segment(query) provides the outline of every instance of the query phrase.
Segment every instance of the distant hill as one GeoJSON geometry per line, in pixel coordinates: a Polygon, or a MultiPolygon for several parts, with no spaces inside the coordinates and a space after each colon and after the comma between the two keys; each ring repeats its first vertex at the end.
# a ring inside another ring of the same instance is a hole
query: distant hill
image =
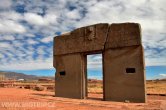
{"type": "Polygon", "coordinates": [[[162,78],[164,79],[159,79],[147,80],[148,81],[166,81],[166,78],[162,78]]]}
{"type": "Polygon", "coordinates": [[[33,75],[29,75],[21,73],[12,72],[8,72],[0,71],[0,75],[3,75],[7,78],[18,80],[19,79],[34,80],[38,80],[40,78],[47,78],[54,79],[54,77],[45,77],[33,75]]]}

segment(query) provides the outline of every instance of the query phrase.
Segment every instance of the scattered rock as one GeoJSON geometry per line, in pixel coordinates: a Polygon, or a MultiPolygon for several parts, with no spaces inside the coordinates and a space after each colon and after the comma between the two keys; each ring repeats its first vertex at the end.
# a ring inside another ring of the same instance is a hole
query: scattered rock
{"type": "Polygon", "coordinates": [[[23,88],[27,89],[31,89],[30,85],[27,85],[23,88]]]}
{"type": "Polygon", "coordinates": [[[4,84],[0,84],[0,87],[5,87],[5,85],[4,84]]]}
{"type": "Polygon", "coordinates": [[[129,100],[125,100],[125,103],[130,103],[130,101],[129,100]]]}
{"type": "Polygon", "coordinates": [[[42,86],[37,85],[35,88],[35,90],[40,91],[44,91],[46,89],[44,88],[46,87],[42,86]]]}

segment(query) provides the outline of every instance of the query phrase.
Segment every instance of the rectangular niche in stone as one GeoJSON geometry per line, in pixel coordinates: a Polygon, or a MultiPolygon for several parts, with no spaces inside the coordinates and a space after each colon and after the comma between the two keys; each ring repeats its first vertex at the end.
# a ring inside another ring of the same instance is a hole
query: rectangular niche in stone
{"type": "Polygon", "coordinates": [[[67,74],[65,73],[67,72],[63,71],[58,72],[60,73],[60,76],[65,76],[67,74]]]}
{"type": "Polygon", "coordinates": [[[135,73],[136,71],[136,69],[134,68],[126,68],[126,73],[135,73]]]}

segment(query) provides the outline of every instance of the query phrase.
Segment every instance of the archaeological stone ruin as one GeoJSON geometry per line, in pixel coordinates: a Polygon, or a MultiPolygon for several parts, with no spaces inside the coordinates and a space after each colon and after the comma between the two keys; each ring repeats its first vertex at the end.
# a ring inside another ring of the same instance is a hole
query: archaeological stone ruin
{"type": "Polygon", "coordinates": [[[107,100],[125,102],[123,101],[138,102],[146,102],[145,76],[144,52],[141,39],[141,26],[137,23],[127,23],[113,24],[102,23],[79,28],[69,33],[63,34],[54,38],[54,47],[53,51],[54,59],[53,64],[56,69],[55,80],[55,96],[60,97],[70,98],[83,99],[87,97],[87,55],[95,54],[100,53],[102,54],[103,62],[103,100],[107,100]]]}

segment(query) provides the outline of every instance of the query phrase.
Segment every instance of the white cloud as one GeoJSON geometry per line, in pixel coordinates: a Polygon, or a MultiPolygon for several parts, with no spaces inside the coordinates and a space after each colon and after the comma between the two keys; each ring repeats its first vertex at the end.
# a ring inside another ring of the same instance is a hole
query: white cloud
{"type": "Polygon", "coordinates": [[[48,36],[50,37],[46,37],[41,40],[41,41],[45,43],[48,43],[54,40],[53,39],[54,36],[48,36]]]}
{"type": "Polygon", "coordinates": [[[9,43],[5,42],[0,42],[0,49],[5,48],[7,48],[11,46],[9,43]]]}
{"type": "Polygon", "coordinates": [[[160,57],[150,58],[146,57],[145,60],[145,61],[146,66],[166,66],[166,59],[165,55],[161,57],[159,56],[160,57]]]}
{"type": "Polygon", "coordinates": [[[52,24],[56,24],[57,22],[57,15],[56,17],[55,13],[49,13],[45,15],[43,19],[44,19],[45,23],[45,24],[49,25],[52,24]]]}
{"type": "Polygon", "coordinates": [[[166,77],[166,74],[159,74],[160,76],[165,77],[166,77]]]}
{"type": "Polygon", "coordinates": [[[4,57],[4,55],[0,53],[0,59],[3,59],[4,57]]]}
{"type": "Polygon", "coordinates": [[[102,69],[102,61],[90,61],[92,62],[88,62],[87,67],[89,69],[96,69],[94,70],[102,69]]]}
{"type": "Polygon", "coordinates": [[[1,0],[0,7],[0,9],[7,9],[11,7],[12,3],[12,1],[10,0],[1,0]]]}
{"type": "Polygon", "coordinates": [[[87,68],[90,69],[102,69],[102,54],[96,54],[94,55],[88,55],[87,58],[87,68]]]}
{"type": "Polygon", "coordinates": [[[66,14],[67,18],[70,19],[80,19],[81,17],[79,11],[80,10],[75,10],[77,9],[70,11],[69,10],[66,14]]]}
{"type": "Polygon", "coordinates": [[[158,79],[165,79],[166,78],[166,74],[164,73],[160,73],[158,77],[158,79]]]}
{"type": "Polygon", "coordinates": [[[45,52],[45,47],[44,46],[40,46],[39,48],[38,46],[37,52],[39,55],[43,55],[45,52]]]}
{"type": "Polygon", "coordinates": [[[35,35],[30,33],[26,33],[28,34],[25,34],[25,36],[32,37],[32,38],[36,36],[35,35]]]}
{"type": "Polygon", "coordinates": [[[31,61],[17,62],[9,64],[8,65],[8,66],[4,65],[1,65],[0,69],[3,70],[9,70],[9,68],[10,66],[10,70],[31,70],[46,69],[53,69],[52,63],[52,59],[47,59],[46,61],[40,60],[32,61],[34,60],[31,61]]]}
{"type": "Polygon", "coordinates": [[[35,25],[44,25],[44,21],[42,17],[43,16],[38,15],[34,13],[25,13],[24,15],[24,19],[29,23],[35,25]]]}
{"type": "Polygon", "coordinates": [[[23,19],[23,16],[19,13],[16,12],[12,10],[13,11],[9,11],[5,12],[7,11],[3,12],[0,12],[0,18],[3,18],[5,20],[12,20],[17,21],[23,19]]]}
{"type": "Polygon", "coordinates": [[[8,36],[3,36],[3,40],[15,40],[15,37],[10,35],[8,36]]]}
{"type": "Polygon", "coordinates": [[[30,39],[26,41],[28,42],[27,43],[31,45],[32,44],[37,44],[38,42],[34,40],[30,39]]]}
{"type": "Polygon", "coordinates": [[[48,14],[43,17],[35,13],[25,13],[24,15],[24,19],[29,23],[33,25],[41,25],[39,26],[46,25],[50,25],[52,23],[56,23],[56,15],[54,14],[48,14]]]}
{"type": "Polygon", "coordinates": [[[0,32],[3,33],[22,33],[26,32],[26,29],[23,27],[25,26],[23,26],[17,22],[10,20],[4,20],[0,19],[1,23],[0,21],[0,32]]]}
{"type": "MultiPolygon", "coordinates": [[[[143,44],[145,48],[146,66],[151,66],[162,65],[166,66],[166,32],[165,34],[166,26],[166,6],[165,8],[166,0],[141,0],[137,1],[129,0],[115,0],[117,1],[109,0],[92,0],[88,1],[84,0],[65,0],[43,1],[34,0],[29,2],[31,0],[22,1],[18,1],[2,0],[0,6],[0,51],[1,57],[8,56],[7,58],[0,59],[0,63],[5,66],[0,66],[0,69],[8,69],[8,64],[13,69],[27,69],[48,68],[52,67],[52,47],[49,47],[49,45],[44,45],[43,43],[52,43],[53,38],[56,32],[67,32],[72,30],[75,28],[102,22],[114,23],[129,22],[137,22],[141,24],[142,30],[142,34],[143,44]],[[16,6],[25,6],[23,11],[26,11],[23,13],[19,13],[20,10],[15,11],[16,6]],[[37,55],[36,59],[32,58],[37,55]],[[39,43],[43,41],[42,45],[39,43]],[[7,42],[3,40],[9,40],[7,42]],[[37,66],[42,65],[39,67],[37,66]]],[[[102,61],[101,60],[101,56],[93,56],[89,58],[88,68],[101,68],[102,61]]]]}
{"type": "Polygon", "coordinates": [[[18,40],[14,40],[13,42],[12,40],[13,46],[18,47],[22,47],[23,46],[23,42],[22,42],[18,40]]]}

